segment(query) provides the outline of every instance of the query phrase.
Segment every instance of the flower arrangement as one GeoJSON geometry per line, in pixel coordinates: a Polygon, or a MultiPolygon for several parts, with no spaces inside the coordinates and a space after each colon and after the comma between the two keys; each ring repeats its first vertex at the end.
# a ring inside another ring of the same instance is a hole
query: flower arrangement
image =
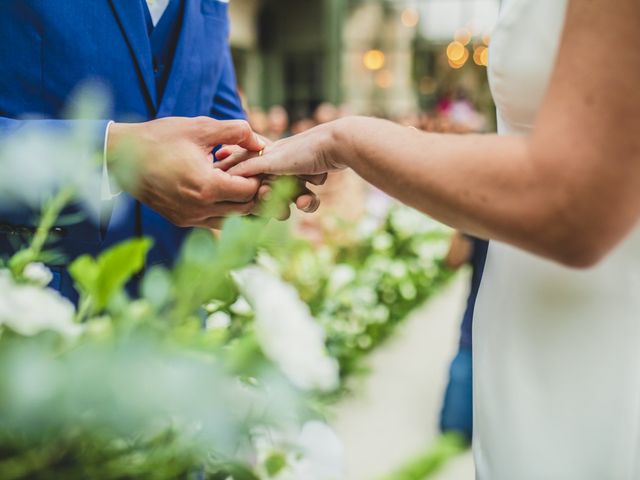
{"type": "MultiPolygon", "coordinates": [[[[441,263],[448,231],[403,207],[392,211],[374,233],[349,246],[328,246],[318,251],[304,241],[290,237],[285,225],[252,218],[229,218],[218,238],[207,231],[194,231],[186,241],[174,269],[154,265],[144,273],[139,297],[128,296],[125,286],[141,270],[152,241],[137,237],[93,257],[81,256],[68,267],[80,295],[77,307],[47,287],[52,274],[44,265],[51,257],[48,238],[56,220],[70,202],[84,198],[81,186],[91,181],[92,168],[81,168],[81,180],[64,185],[39,177],[38,190],[21,189],[13,182],[0,183],[0,192],[29,196],[31,205],[44,200],[40,225],[28,246],[0,264],[0,477],[4,479],[155,479],[194,478],[247,480],[260,479],[336,480],[345,478],[340,442],[323,420],[326,407],[352,374],[360,369],[362,359],[392,333],[394,328],[450,276],[441,263]]],[[[18,160],[33,154],[10,145],[0,153],[0,163],[18,167],[18,160]]],[[[56,138],[57,156],[64,162],[74,154],[74,141],[56,138]]],[[[291,193],[286,182],[275,187],[273,202],[283,201],[291,193]]],[[[35,132],[32,141],[22,143],[36,149],[44,141],[35,132]]]]}

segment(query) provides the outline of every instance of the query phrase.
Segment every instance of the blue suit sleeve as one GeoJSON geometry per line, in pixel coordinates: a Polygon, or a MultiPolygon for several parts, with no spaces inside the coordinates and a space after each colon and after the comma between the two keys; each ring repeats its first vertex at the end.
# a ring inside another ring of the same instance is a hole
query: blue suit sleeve
{"type": "Polygon", "coordinates": [[[211,117],[221,120],[246,119],[246,115],[244,111],[240,97],[238,93],[236,77],[231,54],[229,47],[225,44],[224,55],[225,55],[222,74],[213,101],[211,109],[211,117]]]}
{"type": "MultiPolygon", "coordinates": [[[[84,157],[78,161],[92,159],[103,152],[105,133],[109,120],[68,120],[46,119],[22,120],[0,117],[0,146],[29,131],[46,135],[53,135],[72,138],[80,132],[88,137],[86,143],[87,152],[80,154],[84,157]]],[[[17,227],[23,228],[35,227],[37,222],[38,214],[26,206],[19,206],[0,197],[0,224],[6,228],[17,227]]],[[[99,222],[88,220],[73,225],[59,226],[70,238],[90,243],[99,242],[102,236],[99,222]]],[[[95,198],[87,199],[92,203],[92,207],[99,211],[102,203],[101,190],[101,165],[96,165],[96,177],[87,181],[95,181],[97,185],[88,185],[86,191],[95,192],[95,198]]]]}

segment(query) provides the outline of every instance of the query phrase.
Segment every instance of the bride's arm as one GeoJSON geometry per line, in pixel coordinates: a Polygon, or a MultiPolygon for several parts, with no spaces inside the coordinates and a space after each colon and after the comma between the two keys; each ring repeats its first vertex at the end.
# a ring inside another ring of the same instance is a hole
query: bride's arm
{"type": "Polygon", "coordinates": [[[401,200],[455,227],[478,236],[504,241],[571,266],[584,267],[595,264],[636,225],[640,210],[640,52],[630,41],[635,37],[640,19],[640,3],[636,0],[571,0],[556,68],[543,106],[531,136],[468,135],[464,136],[426,134],[375,119],[351,118],[322,126],[269,148],[263,157],[253,159],[234,167],[233,174],[278,173],[316,173],[337,166],[349,166],[366,179],[401,200]]]}

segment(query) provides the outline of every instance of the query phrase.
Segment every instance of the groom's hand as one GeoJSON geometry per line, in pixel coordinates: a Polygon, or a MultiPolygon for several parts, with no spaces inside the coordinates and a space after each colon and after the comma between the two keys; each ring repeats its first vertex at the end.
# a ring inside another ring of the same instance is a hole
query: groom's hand
{"type": "Polygon", "coordinates": [[[171,117],[140,123],[115,123],[110,126],[107,147],[110,169],[115,172],[122,186],[137,199],[149,206],[178,226],[218,228],[224,217],[233,214],[247,215],[254,212],[260,181],[256,178],[246,178],[230,175],[222,170],[214,168],[212,151],[215,146],[222,144],[238,145],[251,152],[259,152],[264,148],[264,144],[244,121],[219,121],[206,117],[191,118],[171,117]],[[126,159],[131,159],[136,173],[134,182],[125,177],[129,176],[126,159]]]}

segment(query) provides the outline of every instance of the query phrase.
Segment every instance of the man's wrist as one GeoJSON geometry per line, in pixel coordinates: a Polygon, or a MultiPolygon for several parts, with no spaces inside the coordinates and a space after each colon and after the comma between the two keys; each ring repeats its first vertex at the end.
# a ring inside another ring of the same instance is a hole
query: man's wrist
{"type": "Polygon", "coordinates": [[[122,123],[112,122],[108,125],[105,146],[105,154],[108,164],[112,163],[114,160],[118,151],[118,147],[121,143],[122,139],[126,134],[128,124],[122,123]]]}

